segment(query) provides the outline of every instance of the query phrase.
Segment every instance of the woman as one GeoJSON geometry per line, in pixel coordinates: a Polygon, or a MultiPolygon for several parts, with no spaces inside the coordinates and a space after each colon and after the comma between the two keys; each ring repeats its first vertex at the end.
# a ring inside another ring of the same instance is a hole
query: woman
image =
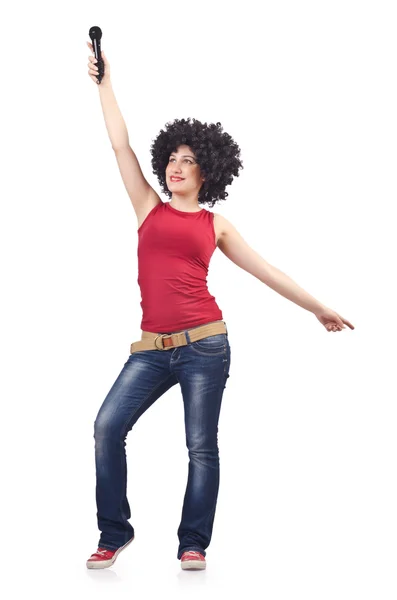
{"type": "MultiPolygon", "coordinates": [[[[122,178],[136,214],[138,223],[138,278],[142,299],[141,340],[132,343],[130,355],[99,410],[94,426],[96,473],[96,493],[98,526],[101,533],[97,551],[87,561],[87,568],[104,568],[113,564],[119,554],[134,538],[134,529],[128,521],[131,515],[126,493],[127,470],[124,438],[142,414],[171,387],[179,383],[183,396],[187,447],[189,452],[189,471],[180,524],[178,530],[179,545],[177,555],[183,569],[202,569],[206,567],[206,551],[211,539],[219,485],[218,422],[223,394],[229,374],[231,353],[226,325],[214,297],[209,294],[206,283],[209,262],[216,246],[235,263],[289,299],[315,314],[328,331],[340,331],[346,324],[353,329],[349,322],[314,299],[283,273],[267,263],[246,243],[229,221],[220,215],[199,206],[206,203],[210,208],[229,195],[224,191],[242,167],[239,147],[219,123],[208,125],[194,119],[176,120],[159,133],[151,146],[153,171],[170,202],[163,202],[144,177],[129,142],[127,130],[112,90],[109,63],[102,51],[105,69],[99,92],[106,125],[122,178]]],[[[89,76],[97,83],[95,57],[89,56],[89,76]]]]}

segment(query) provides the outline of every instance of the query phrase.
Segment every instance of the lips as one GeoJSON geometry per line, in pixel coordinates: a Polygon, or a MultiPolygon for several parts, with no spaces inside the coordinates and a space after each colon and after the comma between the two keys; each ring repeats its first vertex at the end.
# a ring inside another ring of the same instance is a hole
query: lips
{"type": "Polygon", "coordinates": [[[170,179],[172,181],[179,182],[177,181],[182,181],[183,179],[184,178],[179,178],[171,176],[170,179]]]}

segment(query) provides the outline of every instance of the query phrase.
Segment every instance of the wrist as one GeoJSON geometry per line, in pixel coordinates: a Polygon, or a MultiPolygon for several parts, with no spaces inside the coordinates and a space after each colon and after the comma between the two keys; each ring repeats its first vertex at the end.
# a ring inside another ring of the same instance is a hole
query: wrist
{"type": "Polygon", "coordinates": [[[112,85],[110,80],[105,80],[107,81],[102,80],[97,86],[98,86],[99,90],[104,89],[109,89],[113,86],[112,85]]]}
{"type": "Polygon", "coordinates": [[[314,307],[311,312],[315,315],[322,312],[328,308],[324,305],[320,303],[314,307]]]}

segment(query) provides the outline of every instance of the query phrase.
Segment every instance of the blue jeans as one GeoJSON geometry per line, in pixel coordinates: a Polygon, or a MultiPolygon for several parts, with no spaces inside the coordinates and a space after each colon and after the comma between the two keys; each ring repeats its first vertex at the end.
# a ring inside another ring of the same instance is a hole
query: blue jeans
{"type": "Polygon", "coordinates": [[[128,542],[134,535],[134,528],[127,520],[132,516],[126,494],[127,472],[125,445],[126,435],[144,412],[171,387],[179,383],[183,397],[185,429],[189,460],[188,477],[180,524],[177,533],[179,540],[177,559],[181,558],[183,552],[189,550],[200,551],[205,557],[211,539],[219,486],[219,455],[217,433],[222,398],[230,368],[230,347],[227,333],[210,336],[192,343],[186,330],[188,345],[165,350],[148,350],[133,352],[129,357],[102,404],[94,423],[97,519],[101,533],[98,545],[103,548],[114,550],[128,542]]]}

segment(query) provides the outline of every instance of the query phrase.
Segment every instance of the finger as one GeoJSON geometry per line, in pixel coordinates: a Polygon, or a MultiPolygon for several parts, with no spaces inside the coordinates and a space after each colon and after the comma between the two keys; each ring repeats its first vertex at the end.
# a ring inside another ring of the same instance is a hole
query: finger
{"type": "Polygon", "coordinates": [[[95,78],[98,77],[98,72],[92,69],[89,69],[88,72],[90,76],[95,78]]]}
{"type": "Polygon", "coordinates": [[[342,322],[352,329],[354,329],[354,327],[348,320],[341,317],[342,322]]]}
{"type": "Polygon", "coordinates": [[[344,328],[344,319],[340,315],[336,313],[337,318],[334,319],[335,322],[332,324],[335,325],[338,327],[344,328]]]}

